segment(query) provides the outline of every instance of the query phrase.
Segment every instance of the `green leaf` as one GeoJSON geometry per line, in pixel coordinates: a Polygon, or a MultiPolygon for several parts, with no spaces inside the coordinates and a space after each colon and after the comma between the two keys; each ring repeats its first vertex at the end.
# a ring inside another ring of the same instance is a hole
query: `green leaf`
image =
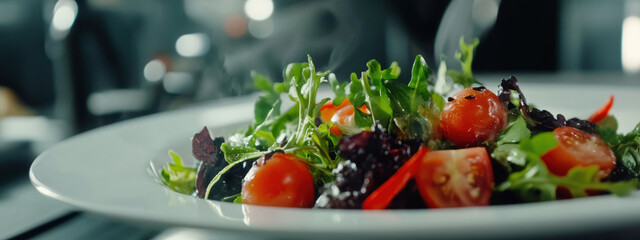
{"type": "Polygon", "coordinates": [[[280,100],[279,96],[275,95],[268,95],[266,96],[260,96],[256,102],[254,106],[254,116],[255,122],[254,124],[256,127],[263,124],[267,119],[267,117],[274,117],[280,115],[281,100],[280,100]]]}
{"type": "Polygon", "coordinates": [[[530,138],[531,132],[527,127],[526,123],[523,117],[521,116],[515,120],[499,137],[497,144],[512,143],[517,143],[521,140],[530,138]]]}
{"type": "Polygon", "coordinates": [[[410,82],[409,82],[408,86],[414,89],[418,89],[421,84],[426,82],[432,73],[432,71],[428,65],[427,64],[425,60],[421,55],[417,55],[414,61],[414,63],[412,69],[412,74],[410,82]]]}
{"type": "Polygon", "coordinates": [[[255,148],[244,146],[232,146],[226,143],[223,143],[220,148],[223,152],[225,157],[225,161],[230,164],[237,162],[241,162],[246,160],[258,158],[267,153],[266,151],[259,151],[255,148]]]}
{"type": "Polygon", "coordinates": [[[290,135],[295,131],[295,127],[297,123],[299,108],[299,104],[296,104],[288,110],[283,114],[281,114],[278,118],[274,119],[270,126],[272,135],[279,139],[285,137],[286,135],[290,135]]]}
{"type": "Polygon", "coordinates": [[[385,80],[385,86],[388,90],[388,95],[391,101],[391,107],[394,113],[394,117],[406,115],[416,112],[419,104],[423,104],[420,98],[413,95],[414,89],[393,80],[385,80]]]}
{"type": "Polygon", "coordinates": [[[291,81],[293,81],[297,83],[297,84],[301,86],[304,81],[304,77],[302,75],[303,69],[308,67],[310,65],[309,64],[305,62],[306,63],[292,63],[288,64],[283,73],[284,80],[284,84],[287,92],[291,85],[291,81]]]}
{"type": "Polygon", "coordinates": [[[508,144],[502,144],[497,146],[491,155],[493,159],[497,160],[499,162],[508,169],[511,169],[511,165],[515,165],[520,167],[524,167],[527,163],[526,158],[526,154],[520,150],[520,144],[506,143],[508,144]]]}
{"type": "Polygon", "coordinates": [[[472,65],[474,50],[479,45],[479,41],[476,37],[470,44],[466,44],[463,37],[461,37],[459,42],[460,48],[460,52],[457,52],[455,56],[458,61],[460,62],[462,71],[454,70],[447,70],[447,74],[451,77],[454,83],[462,85],[465,88],[471,87],[475,83],[482,84],[476,80],[473,76],[472,71],[472,65]]]}
{"type": "Polygon", "coordinates": [[[251,71],[251,76],[254,82],[254,86],[262,91],[269,93],[274,92],[273,85],[272,81],[268,78],[265,76],[254,71],[251,71]]]}
{"type": "Polygon", "coordinates": [[[435,92],[432,95],[432,99],[433,101],[439,109],[441,111],[443,110],[446,103],[445,99],[439,94],[435,92]]]}
{"type": "Polygon", "coordinates": [[[615,138],[614,137],[611,129],[605,126],[599,127],[599,132],[603,140],[610,144],[613,151],[617,159],[617,163],[623,166],[633,173],[633,177],[640,178],[640,123],[638,123],[634,129],[625,135],[620,135],[615,138]]]}
{"type": "Polygon", "coordinates": [[[169,163],[162,169],[160,173],[164,184],[171,189],[177,192],[185,194],[192,194],[195,190],[195,182],[197,174],[197,170],[194,168],[185,167],[180,156],[176,153],[170,149],[169,154],[172,159],[173,163],[169,163]]]}
{"type": "MultiPolygon", "coordinates": [[[[367,63],[368,71],[361,73],[361,78],[357,79],[352,78],[352,84],[354,79],[361,84],[365,97],[368,109],[371,111],[371,115],[374,122],[378,122],[387,128],[389,127],[393,112],[391,106],[390,100],[387,95],[387,91],[382,80],[382,74],[380,69],[380,65],[376,60],[372,60],[367,63]],[[368,81],[370,77],[371,81],[368,81]]],[[[352,102],[354,107],[359,106],[352,102]]]]}
{"type": "Polygon", "coordinates": [[[274,86],[274,90],[279,93],[287,93],[289,89],[289,87],[284,83],[275,83],[274,86]]]}
{"type": "Polygon", "coordinates": [[[233,201],[233,203],[237,204],[241,204],[243,203],[242,201],[242,197],[239,193],[238,195],[233,201]]]}
{"type": "Polygon", "coordinates": [[[617,130],[614,129],[609,127],[598,126],[597,128],[597,132],[601,139],[605,142],[611,147],[618,146],[616,145],[620,144],[621,137],[617,134],[617,130]]]}
{"type": "Polygon", "coordinates": [[[412,68],[412,75],[408,87],[412,89],[411,95],[415,101],[421,100],[425,102],[429,100],[431,94],[428,89],[428,80],[432,73],[432,71],[424,59],[421,55],[417,55],[412,68]]]}
{"type": "Polygon", "coordinates": [[[545,132],[537,135],[529,139],[521,139],[520,143],[521,149],[525,151],[530,152],[538,156],[540,156],[547,152],[553,148],[558,144],[552,132],[545,132]]]}
{"type": "Polygon", "coordinates": [[[233,194],[235,195],[228,196],[221,199],[220,200],[220,201],[225,202],[230,202],[235,203],[235,202],[239,197],[241,200],[241,194],[233,194]]]}
{"type": "Polygon", "coordinates": [[[328,79],[335,96],[333,100],[333,104],[334,106],[338,106],[343,102],[346,97],[346,88],[348,83],[344,83],[340,84],[333,73],[328,75],[328,79]]]}
{"type": "Polygon", "coordinates": [[[453,87],[454,83],[452,81],[448,81],[447,78],[447,66],[445,61],[441,60],[439,65],[435,82],[433,91],[441,95],[447,96],[453,89],[453,87]]]}
{"type": "Polygon", "coordinates": [[[318,113],[319,112],[321,107],[326,103],[332,99],[330,98],[325,98],[323,99],[318,102],[313,110],[314,113],[318,113]]]}
{"type": "Polygon", "coordinates": [[[371,128],[373,125],[373,120],[370,116],[370,115],[364,113],[358,110],[354,110],[354,120],[357,126],[364,129],[371,129],[371,128]]]}
{"type": "Polygon", "coordinates": [[[399,76],[401,72],[401,68],[399,67],[398,63],[394,61],[394,62],[391,63],[390,67],[382,71],[382,79],[397,79],[399,76]]]}
{"type": "Polygon", "coordinates": [[[262,146],[266,149],[276,144],[276,140],[274,136],[271,132],[260,130],[259,130],[254,133],[254,136],[260,144],[262,146]]]}
{"type": "Polygon", "coordinates": [[[520,144],[520,149],[514,151],[520,151],[526,155],[527,165],[523,170],[511,173],[506,181],[495,188],[496,191],[512,191],[526,201],[543,201],[556,200],[556,189],[561,186],[569,190],[574,198],[587,196],[586,190],[600,190],[609,192],[620,196],[628,194],[633,191],[638,187],[638,182],[636,178],[630,181],[606,182],[601,182],[597,174],[598,170],[598,166],[585,167],[574,167],[568,172],[566,176],[558,176],[550,173],[547,169],[545,164],[540,158],[541,155],[557,144],[552,133],[542,133],[535,136],[529,140],[523,139],[520,144]]]}
{"type": "Polygon", "coordinates": [[[460,52],[456,53],[456,58],[460,61],[464,75],[472,75],[472,65],[474,52],[475,48],[479,45],[479,41],[476,37],[472,40],[471,44],[466,44],[465,40],[464,42],[464,37],[461,37],[459,41],[460,52]]]}

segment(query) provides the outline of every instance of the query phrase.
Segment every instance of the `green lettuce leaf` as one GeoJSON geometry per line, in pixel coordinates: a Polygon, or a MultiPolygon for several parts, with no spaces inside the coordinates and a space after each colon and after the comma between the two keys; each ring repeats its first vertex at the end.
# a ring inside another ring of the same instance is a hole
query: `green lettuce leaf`
{"type": "Polygon", "coordinates": [[[511,191],[515,193],[524,201],[542,201],[557,200],[556,189],[561,186],[569,190],[574,198],[583,197],[587,196],[586,190],[600,190],[609,192],[620,196],[628,194],[636,189],[638,185],[638,180],[611,182],[601,182],[597,175],[598,167],[594,166],[585,168],[581,167],[575,167],[570,170],[566,176],[558,176],[550,173],[541,159],[539,157],[557,145],[555,138],[551,132],[541,133],[529,139],[524,139],[520,142],[519,151],[526,155],[527,165],[523,170],[512,173],[507,180],[495,188],[496,191],[511,191]]]}
{"type": "Polygon", "coordinates": [[[161,175],[163,183],[171,189],[177,192],[185,194],[192,194],[195,190],[195,182],[197,174],[197,170],[194,168],[185,167],[180,156],[173,151],[169,151],[169,154],[174,163],[168,163],[161,171],[161,175]]]}

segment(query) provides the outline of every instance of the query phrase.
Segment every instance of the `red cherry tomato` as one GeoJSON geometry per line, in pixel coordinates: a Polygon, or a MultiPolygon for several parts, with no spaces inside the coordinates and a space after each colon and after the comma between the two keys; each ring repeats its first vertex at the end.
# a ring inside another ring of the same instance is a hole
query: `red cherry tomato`
{"type": "Polygon", "coordinates": [[[324,104],[320,109],[321,119],[325,122],[330,122],[335,113],[339,110],[351,104],[348,99],[345,99],[340,105],[336,106],[333,105],[333,101],[329,101],[324,104]]]}
{"type": "Polygon", "coordinates": [[[309,208],[313,206],[315,194],[314,188],[313,179],[306,165],[294,155],[281,153],[277,153],[265,161],[262,158],[258,160],[258,164],[254,165],[247,174],[244,179],[241,193],[243,203],[248,204],[269,206],[288,207],[309,208]]]}
{"type": "Polygon", "coordinates": [[[484,148],[478,147],[454,150],[430,151],[423,159],[421,167],[416,176],[416,182],[420,193],[429,207],[434,208],[464,207],[471,206],[485,206],[489,204],[494,182],[492,167],[489,156],[484,148]]]}
{"type": "Polygon", "coordinates": [[[468,88],[464,89],[450,97],[441,114],[441,124],[444,136],[453,144],[462,147],[476,146],[482,142],[495,139],[506,125],[507,114],[503,106],[496,95],[485,88],[481,87],[479,88],[468,88]]]}
{"type": "Polygon", "coordinates": [[[582,167],[597,166],[599,167],[598,177],[602,178],[607,176],[616,165],[616,159],[614,154],[607,144],[596,135],[590,134],[572,127],[560,127],[553,131],[554,136],[558,143],[558,145],[546,153],[541,156],[542,159],[551,173],[561,176],[566,175],[571,168],[578,166],[582,167]]]}
{"type": "MultiPolygon", "coordinates": [[[[332,101],[329,101],[322,106],[320,110],[321,119],[325,122],[332,122],[347,127],[356,127],[355,120],[354,107],[348,99],[346,99],[338,106],[334,106],[332,101]]],[[[342,133],[338,125],[335,125],[330,128],[331,133],[335,135],[341,135],[342,133]]],[[[362,107],[358,108],[361,112],[369,114],[369,112],[365,104],[362,107]]]]}

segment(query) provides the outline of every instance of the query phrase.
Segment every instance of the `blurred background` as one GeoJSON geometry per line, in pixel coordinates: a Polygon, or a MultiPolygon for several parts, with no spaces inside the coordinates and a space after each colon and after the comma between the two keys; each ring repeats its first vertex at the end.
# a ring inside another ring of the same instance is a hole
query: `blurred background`
{"type": "Polygon", "coordinates": [[[453,54],[457,49],[460,36],[480,39],[473,65],[475,74],[528,74],[541,81],[549,80],[616,82],[640,82],[640,0],[577,0],[543,1],[489,0],[417,1],[356,0],[352,1],[234,0],[0,0],[0,211],[5,215],[0,228],[0,238],[13,237],[55,236],[69,229],[85,229],[87,236],[94,236],[88,233],[111,226],[113,237],[122,235],[137,238],[163,237],[159,230],[153,230],[83,215],[64,205],[40,196],[29,184],[27,175],[29,164],[42,151],[63,139],[94,128],[143,115],[179,108],[206,101],[254,92],[249,74],[253,69],[279,81],[286,63],[305,61],[308,53],[321,69],[334,71],[340,80],[346,80],[351,72],[362,71],[367,60],[377,59],[385,66],[397,60],[406,74],[416,54],[422,54],[433,67],[443,58],[450,67],[457,67],[453,54]],[[12,218],[11,224],[4,224],[7,216],[12,218]]]}

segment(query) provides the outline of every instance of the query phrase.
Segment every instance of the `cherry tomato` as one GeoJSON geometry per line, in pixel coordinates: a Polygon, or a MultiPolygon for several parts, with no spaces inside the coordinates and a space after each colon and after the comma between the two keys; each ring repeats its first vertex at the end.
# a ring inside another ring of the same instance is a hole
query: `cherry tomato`
{"type": "Polygon", "coordinates": [[[551,173],[561,176],[566,175],[571,168],[578,166],[584,167],[595,166],[599,167],[598,177],[602,178],[607,176],[616,165],[616,159],[614,154],[607,144],[596,135],[590,134],[572,127],[560,127],[553,131],[554,136],[558,143],[558,145],[546,153],[541,156],[542,159],[551,173]]]}
{"type": "Polygon", "coordinates": [[[325,103],[320,109],[321,119],[325,122],[330,122],[335,113],[339,110],[351,104],[348,99],[345,99],[340,105],[336,106],[333,105],[333,101],[332,100],[325,103]]]}
{"type": "Polygon", "coordinates": [[[462,147],[475,146],[483,142],[495,139],[506,125],[507,114],[503,106],[495,94],[483,87],[477,88],[468,88],[464,89],[450,97],[442,111],[441,116],[441,124],[444,136],[453,144],[462,147]]]}
{"type": "MultiPolygon", "coordinates": [[[[346,99],[338,106],[334,106],[332,101],[325,103],[320,109],[321,119],[325,122],[331,122],[336,123],[345,127],[356,127],[355,120],[354,107],[348,99],[346,99]]],[[[341,135],[340,127],[337,125],[335,125],[330,128],[331,133],[335,135],[341,135]]],[[[361,112],[369,114],[369,112],[365,104],[362,107],[358,108],[361,112]]]]}
{"type": "Polygon", "coordinates": [[[416,176],[416,182],[420,193],[429,207],[434,208],[464,207],[471,206],[485,206],[489,204],[494,182],[492,167],[489,156],[484,148],[480,147],[454,150],[430,151],[423,159],[421,167],[416,176]]]}
{"type": "Polygon", "coordinates": [[[258,160],[257,164],[253,166],[244,178],[241,194],[243,203],[248,204],[270,206],[307,208],[313,207],[315,194],[313,180],[311,175],[306,165],[297,157],[291,154],[277,153],[265,161],[264,157],[258,160]]]}

